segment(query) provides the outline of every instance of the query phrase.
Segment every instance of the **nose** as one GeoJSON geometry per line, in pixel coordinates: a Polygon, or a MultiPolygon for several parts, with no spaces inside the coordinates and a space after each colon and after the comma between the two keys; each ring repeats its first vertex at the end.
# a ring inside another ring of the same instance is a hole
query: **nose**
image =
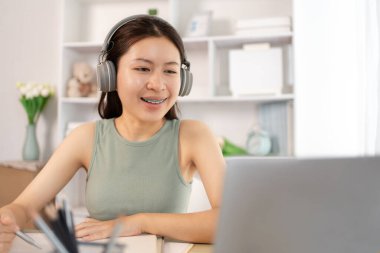
{"type": "Polygon", "coordinates": [[[147,85],[147,89],[158,91],[162,91],[166,89],[166,82],[164,78],[160,72],[158,71],[153,71],[149,79],[148,80],[147,85]]]}

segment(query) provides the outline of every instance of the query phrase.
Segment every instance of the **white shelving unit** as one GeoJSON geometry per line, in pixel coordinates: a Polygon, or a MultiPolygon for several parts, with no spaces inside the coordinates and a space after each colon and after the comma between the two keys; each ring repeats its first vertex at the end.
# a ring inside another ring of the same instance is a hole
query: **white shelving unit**
{"type": "MultiPolygon", "coordinates": [[[[60,140],[64,138],[68,122],[88,121],[98,119],[97,108],[98,98],[66,98],[66,84],[71,76],[72,64],[78,61],[85,61],[91,64],[95,69],[98,57],[105,35],[114,24],[121,19],[134,14],[147,13],[148,8],[157,8],[159,16],[171,22],[177,29],[181,35],[185,35],[186,27],[193,14],[207,10],[213,10],[212,32],[210,36],[193,38],[183,37],[188,59],[191,63],[191,70],[194,76],[194,84],[190,96],[179,99],[179,104],[182,114],[182,118],[192,118],[201,120],[208,124],[217,135],[224,136],[239,145],[244,145],[249,130],[254,126],[259,124],[259,116],[260,106],[264,103],[292,103],[295,99],[293,94],[270,95],[238,97],[231,96],[228,87],[228,50],[241,48],[243,44],[267,42],[276,47],[282,47],[284,52],[285,85],[293,84],[291,78],[291,58],[288,58],[288,49],[292,43],[292,33],[282,33],[263,36],[241,36],[233,35],[234,20],[242,18],[284,16],[292,16],[292,0],[269,0],[265,1],[253,0],[238,0],[234,1],[222,0],[196,0],[192,1],[178,0],[146,0],[142,1],[132,0],[63,0],[63,30],[62,53],[61,80],[58,93],[58,119],[60,140]]],[[[290,149],[287,154],[293,154],[290,149]]]]}
{"type": "MultiPolygon", "coordinates": [[[[170,22],[179,32],[183,38],[188,60],[191,62],[191,70],[194,76],[194,83],[190,97],[180,98],[178,102],[182,117],[201,120],[210,126],[216,135],[226,137],[236,144],[244,146],[248,132],[252,127],[259,124],[264,106],[268,111],[272,105],[279,107],[278,111],[281,115],[271,113],[271,117],[282,117],[289,133],[293,132],[293,123],[292,112],[288,110],[296,99],[293,94],[270,95],[235,97],[230,95],[228,87],[228,50],[241,48],[244,43],[269,43],[274,47],[280,47],[284,49],[284,85],[293,84],[292,77],[292,56],[291,49],[293,33],[280,33],[263,36],[235,36],[233,30],[235,20],[239,19],[284,16],[292,16],[293,0],[194,0],[190,1],[186,0],[62,0],[63,7],[62,50],[60,78],[58,89],[58,124],[59,138],[64,139],[69,122],[78,122],[91,121],[99,119],[97,111],[98,98],[70,98],[66,96],[66,85],[72,74],[72,64],[79,61],[86,61],[96,68],[97,58],[106,35],[112,26],[120,20],[131,15],[146,13],[149,8],[156,8],[159,16],[170,22]],[[213,13],[211,28],[211,34],[205,37],[189,38],[185,36],[187,26],[193,15],[210,9],[213,13]]],[[[62,191],[69,196],[73,206],[82,206],[84,202],[84,186],[83,181],[86,176],[81,170],[62,191]]],[[[288,147],[293,146],[293,138],[289,136],[288,147]]],[[[285,151],[286,155],[292,155],[293,147],[285,151]]]]}

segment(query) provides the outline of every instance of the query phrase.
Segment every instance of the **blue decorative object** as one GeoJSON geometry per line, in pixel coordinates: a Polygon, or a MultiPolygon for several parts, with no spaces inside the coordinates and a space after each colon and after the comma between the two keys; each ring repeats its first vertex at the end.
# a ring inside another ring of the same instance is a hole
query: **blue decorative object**
{"type": "Polygon", "coordinates": [[[268,155],[271,151],[271,141],[270,137],[268,133],[264,131],[251,131],[248,136],[246,145],[248,153],[252,155],[259,156],[263,156],[268,155]]]}

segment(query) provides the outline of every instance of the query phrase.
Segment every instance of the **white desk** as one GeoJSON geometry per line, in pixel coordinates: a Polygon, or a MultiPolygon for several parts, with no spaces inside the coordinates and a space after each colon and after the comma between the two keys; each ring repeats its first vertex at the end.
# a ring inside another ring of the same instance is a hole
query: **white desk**
{"type": "MultiPolygon", "coordinates": [[[[132,253],[151,253],[159,252],[159,249],[157,252],[157,242],[154,235],[142,235],[138,236],[118,238],[118,243],[123,243],[127,245],[125,248],[125,252],[132,253]]],[[[43,249],[41,250],[25,242],[21,239],[17,237],[14,242],[10,253],[50,253],[54,252],[54,248],[43,233],[27,233],[40,244],[43,249]]],[[[212,253],[212,245],[206,244],[195,244],[188,253],[212,253]]],[[[95,247],[81,246],[80,249],[81,253],[99,253],[103,252],[103,247],[95,247]]],[[[164,249],[164,253],[179,253],[177,252],[166,252],[164,249]]]]}

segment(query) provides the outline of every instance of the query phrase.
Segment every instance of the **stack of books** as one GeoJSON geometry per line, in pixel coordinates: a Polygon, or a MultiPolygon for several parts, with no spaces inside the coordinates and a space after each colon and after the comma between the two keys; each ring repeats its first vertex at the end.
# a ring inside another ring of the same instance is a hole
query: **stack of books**
{"type": "Polygon", "coordinates": [[[283,17],[273,17],[265,18],[245,19],[241,19],[236,21],[235,30],[235,35],[243,35],[262,36],[266,36],[282,34],[287,34],[291,32],[291,16],[285,16],[283,17]]]}

